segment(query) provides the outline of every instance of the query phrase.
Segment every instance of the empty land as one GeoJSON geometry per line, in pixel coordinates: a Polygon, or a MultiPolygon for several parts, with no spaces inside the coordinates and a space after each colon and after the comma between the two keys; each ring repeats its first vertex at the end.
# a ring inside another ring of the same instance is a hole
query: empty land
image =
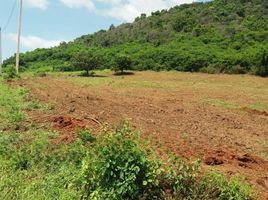
{"type": "Polygon", "coordinates": [[[62,133],[62,142],[72,142],[74,130],[85,127],[97,130],[105,124],[117,124],[124,119],[128,119],[133,127],[140,130],[144,136],[151,138],[157,152],[161,155],[168,153],[175,153],[187,159],[202,159],[203,167],[208,169],[211,165],[218,170],[231,175],[238,173],[249,178],[250,182],[257,186],[258,190],[262,192],[264,199],[267,198],[268,186],[268,79],[261,78],[245,75],[214,75],[171,72],[137,72],[133,75],[123,76],[115,76],[109,71],[97,72],[97,77],[79,77],[76,73],[64,74],[52,74],[46,77],[34,77],[30,76],[19,81],[20,85],[29,89],[32,99],[54,107],[49,111],[29,111],[29,115],[34,122],[41,124],[48,124],[62,133]]]}

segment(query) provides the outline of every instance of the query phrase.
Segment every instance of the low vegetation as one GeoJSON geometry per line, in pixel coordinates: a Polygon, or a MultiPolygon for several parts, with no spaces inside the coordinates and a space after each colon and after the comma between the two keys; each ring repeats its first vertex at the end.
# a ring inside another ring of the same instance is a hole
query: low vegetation
{"type": "Polygon", "coordinates": [[[11,65],[10,65],[6,67],[4,71],[3,79],[7,80],[11,80],[15,78],[19,78],[19,76],[16,71],[15,66],[11,65]]]}
{"type": "Polygon", "coordinates": [[[208,175],[202,172],[199,165],[199,161],[185,162],[176,157],[172,156],[165,162],[159,159],[153,152],[148,142],[141,138],[139,133],[131,130],[127,122],[123,123],[121,127],[110,130],[104,129],[95,136],[90,130],[81,130],[76,133],[74,142],[62,142],[58,133],[54,131],[43,130],[25,122],[27,117],[24,111],[30,103],[26,101],[27,91],[21,88],[12,89],[1,82],[0,87],[1,91],[0,97],[1,119],[5,119],[0,125],[0,183],[0,199],[81,199],[100,200],[107,199],[111,200],[142,199],[164,199],[169,200],[174,199],[233,199],[242,200],[251,199],[252,195],[248,185],[238,179],[227,178],[214,172],[208,175]],[[27,126],[27,130],[19,129],[23,125],[27,126]]]}

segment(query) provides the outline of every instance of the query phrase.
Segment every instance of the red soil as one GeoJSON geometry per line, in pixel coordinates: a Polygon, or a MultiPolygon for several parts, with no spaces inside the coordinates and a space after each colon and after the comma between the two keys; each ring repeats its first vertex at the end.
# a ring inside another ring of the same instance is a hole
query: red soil
{"type": "Polygon", "coordinates": [[[39,112],[32,112],[28,114],[38,123],[51,123],[52,127],[61,132],[63,136],[55,143],[64,142],[71,142],[76,139],[73,133],[78,129],[85,128],[98,129],[103,124],[119,124],[122,119],[128,118],[134,128],[139,128],[145,137],[151,138],[157,151],[161,154],[170,153],[174,153],[188,159],[202,158],[204,169],[213,166],[220,171],[233,174],[238,173],[247,177],[252,184],[256,185],[259,192],[260,199],[268,199],[268,164],[267,157],[262,155],[268,155],[268,149],[262,142],[268,141],[268,113],[244,108],[238,111],[211,106],[198,101],[198,97],[199,93],[184,91],[170,91],[144,88],[140,89],[134,88],[123,88],[115,89],[108,86],[92,87],[82,87],[67,81],[72,78],[61,78],[45,77],[32,80],[22,81],[21,84],[30,89],[32,97],[44,103],[53,102],[56,108],[47,116],[39,112]]]}

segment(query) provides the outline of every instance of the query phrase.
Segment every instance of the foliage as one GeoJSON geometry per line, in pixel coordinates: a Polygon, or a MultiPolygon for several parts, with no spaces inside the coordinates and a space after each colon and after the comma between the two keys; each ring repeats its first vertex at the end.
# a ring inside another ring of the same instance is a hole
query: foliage
{"type": "Polygon", "coordinates": [[[72,61],[73,66],[79,70],[85,70],[86,72],[86,74],[84,75],[88,76],[90,75],[89,72],[100,67],[100,58],[92,53],[93,52],[79,52],[73,56],[72,61]]]}
{"type": "Polygon", "coordinates": [[[168,172],[165,177],[166,181],[169,185],[168,186],[170,191],[172,191],[172,196],[178,198],[182,199],[191,197],[194,198],[194,196],[197,190],[198,186],[196,182],[196,176],[198,173],[200,166],[200,162],[198,161],[194,161],[194,162],[190,164],[186,164],[176,157],[170,157],[172,158],[169,162],[170,165],[167,170],[168,172]]]}
{"type": "Polygon", "coordinates": [[[117,55],[115,60],[116,64],[115,63],[114,71],[116,72],[120,71],[122,75],[124,72],[124,70],[129,70],[131,68],[132,62],[131,58],[129,56],[122,54],[121,55],[117,55]]]}
{"type": "Polygon", "coordinates": [[[39,77],[46,77],[47,75],[47,73],[41,70],[37,70],[39,71],[34,72],[34,76],[39,77]]]}
{"type": "Polygon", "coordinates": [[[268,75],[268,54],[265,50],[262,54],[261,58],[261,62],[260,63],[255,69],[255,74],[260,76],[267,77],[268,75]]]}
{"type": "Polygon", "coordinates": [[[245,200],[249,200],[253,198],[249,197],[252,195],[252,190],[248,184],[246,184],[244,179],[235,176],[229,179],[227,179],[222,175],[215,172],[212,172],[209,176],[205,177],[202,181],[203,189],[209,191],[212,200],[213,199],[226,200],[226,199],[245,200]]]}
{"type": "Polygon", "coordinates": [[[78,133],[79,140],[80,138],[83,142],[87,143],[87,142],[91,143],[96,141],[96,138],[93,136],[91,131],[85,130],[81,130],[78,132],[78,133]]]}
{"type": "MultiPolygon", "coordinates": [[[[116,27],[112,26],[107,30],[102,30],[96,33],[82,36],[69,43],[63,43],[58,47],[46,49],[39,49],[21,55],[21,65],[25,68],[31,70],[42,67],[53,69],[59,71],[87,70],[87,72],[100,66],[97,57],[102,60],[102,69],[106,68],[111,69],[116,61],[117,55],[126,54],[133,61],[132,69],[137,70],[172,70],[196,72],[200,71],[211,73],[253,73],[260,76],[265,71],[267,67],[261,63],[263,62],[259,52],[268,51],[268,10],[267,1],[257,0],[253,1],[237,0],[232,1],[220,0],[215,0],[204,3],[198,2],[187,5],[176,6],[168,10],[164,10],[155,12],[150,16],[143,14],[132,23],[126,23],[116,27]]],[[[4,66],[14,63],[14,56],[4,60],[4,66]]],[[[119,70],[118,65],[115,69],[119,70]]]]}
{"type": "Polygon", "coordinates": [[[4,73],[5,73],[3,77],[5,80],[10,80],[16,78],[18,78],[19,77],[17,73],[16,72],[15,66],[11,65],[9,65],[5,68],[4,73]]]}
{"type": "Polygon", "coordinates": [[[117,200],[132,199],[138,199],[146,194],[146,199],[153,199],[157,197],[155,193],[159,187],[159,183],[158,176],[161,174],[160,163],[149,159],[146,152],[139,147],[137,135],[130,130],[126,123],[123,128],[109,133],[103,137],[100,143],[95,146],[93,150],[83,162],[82,172],[84,181],[86,185],[85,197],[92,199],[113,199],[117,200]]]}

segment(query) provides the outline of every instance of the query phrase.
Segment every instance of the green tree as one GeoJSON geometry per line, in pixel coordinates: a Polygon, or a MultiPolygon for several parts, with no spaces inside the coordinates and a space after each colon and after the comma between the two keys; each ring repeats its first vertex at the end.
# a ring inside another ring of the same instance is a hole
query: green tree
{"type": "Polygon", "coordinates": [[[262,54],[260,65],[257,68],[256,66],[256,70],[255,74],[259,76],[266,77],[268,77],[268,54],[265,50],[262,54]]]}
{"type": "Polygon", "coordinates": [[[120,54],[122,55],[118,55],[115,60],[115,64],[114,71],[116,72],[120,72],[122,75],[124,72],[124,70],[128,70],[130,69],[132,64],[132,60],[131,57],[127,56],[128,55],[120,54]]]}
{"type": "Polygon", "coordinates": [[[76,54],[75,54],[72,59],[72,64],[75,68],[77,70],[85,70],[86,72],[86,76],[87,76],[91,75],[88,73],[91,71],[99,68],[101,64],[101,60],[99,56],[96,55],[91,52],[80,52],[76,54]]]}

